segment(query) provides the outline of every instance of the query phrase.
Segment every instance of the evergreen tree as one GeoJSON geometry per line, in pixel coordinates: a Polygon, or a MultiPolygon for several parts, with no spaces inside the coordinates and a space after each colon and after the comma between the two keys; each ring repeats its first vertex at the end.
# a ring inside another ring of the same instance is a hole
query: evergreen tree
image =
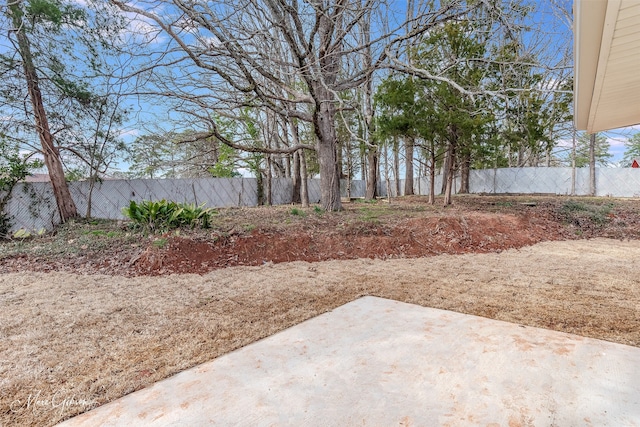
{"type": "Polygon", "coordinates": [[[630,167],[632,164],[634,159],[640,159],[640,132],[637,132],[624,143],[625,147],[625,151],[623,156],[622,165],[625,167],[630,167]]]}
{"type": "Polygon", "coordinates": [[[40,140],[40,150],[49,173],[61,220],[66,220],[77,215],[77,211],[65,180],[61,152],[62,133],[81,134],[85,129],[76,127],[72,132],[74,120],[73,116],[81,110],[91,106],[94,95],[90,89],[89,76],[96,76],[101,68],[100,52],[108,46],[107,40],[115,39],[120,28],[110,17],[107,6],[101,5],[99,13],[77,3],[60,0],[17,0],[8,3],[3,12],[0,27],[7,38],[4,50],[0,52],[0,74],[3,78],[3,87],[0,93],[0,115],[11,118],[3,122],[6,132],[35,148],[34,140],[40,140]]]}
{"type": "MultiPolygon", "coordinates": [[[[576,167],[585,167],[589,166],[589,157],[590,135],[586,133],[582,133],[577,139],[576,148],[576,156],[575,161],[576,167]]],[[[609,159],[614,156],[609,151],[610,145],[606,137],[603,134],[599,133],[596,135],[595,152],[596,165],[605,166],[609,165],[609,159]]]]}

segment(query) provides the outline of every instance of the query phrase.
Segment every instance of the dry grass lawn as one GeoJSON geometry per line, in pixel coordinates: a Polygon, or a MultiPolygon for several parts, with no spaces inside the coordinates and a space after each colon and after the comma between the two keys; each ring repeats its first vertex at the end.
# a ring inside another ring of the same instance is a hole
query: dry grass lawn
{"type": "Polygon", "coordinates": [[[203,275],[175,275],[155,277],[130,277],[45,273],[15,273],[0,275],[0,425],[51,425],[91,408],[105,403],[171,375],[269,335],[365,295],[371,295],[613,341],[640,347],[640,242],[596,239],[546,243],[501,253],[449,255],[411,259],[381,260],[364,259],[315,263],[298,262],[222,269],[203,275]]]}

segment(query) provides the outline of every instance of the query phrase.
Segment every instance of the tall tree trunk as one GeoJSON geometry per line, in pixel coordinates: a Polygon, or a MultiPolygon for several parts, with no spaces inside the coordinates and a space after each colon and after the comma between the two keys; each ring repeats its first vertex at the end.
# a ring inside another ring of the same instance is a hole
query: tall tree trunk
{"type": "Polygon", "coordinates": [[[391,202],[391,198],[392,196],[390,182],[390,178],[389,155],[389,151],[386,146],[383,152],[384,162],[384,169],[387,199],[390,205],[391,202]]]}
{"type": "Polygon", "coordinates": [[[303,207],[309,207],[308,181],[307,166],[305,153],[304,149],[300,149],[298,153],[300,164],[300,178],[301,186],[300,190],[301,202],[303,207]]]}
{"type": "Polygon", "coordinates": [[[285,174],[284,172],[285,177],[292,177],[293,172],[292,171],[292,167],[291,163],[292,159],[295,155],[296,154],[287,154],[283,159],[285,174]]]}
{"type": "MultiPolygon", "coordinates": [[[[373,200],[378,196],[379,168],[379,152],[380,148],[374,136],[375,132],[375,127],[373,101],[373,74],[368,76],[363,88],[363,100],[362,104],[364,123],[364,145],[366,153],[366,183],[365,200],[373,200]]],[[[361,33],[362,41],[361,39],[362,46],[366,46],[362,59],[364,67],[370,69],[373,63],[373,58],[370,41],[371,35],[370,26],[371,10],[367,9],[361,33]]],[[[365,166],[363,163],[362,167],[363,173],[365,170],[365,166]]]]}
{"type": "Polygon", "coordinates": [[[345,195],[347,200],[350,201],[351,199],[351,188],[352,184],[351,175],[348,173],[346,176],[345,181],[346,179],[345,188],[345,195]]]}
{"type": "Polygon", "coordinates": [[[379,168],[379,160],[378,145],[371,145],[368,149],[368,159],[367,163],[368,173],[368,179],[366,183],[366,191],[365,200],[371,200],[375,199],[379,195],[377,190],[378,186],[379,168]]]}
{"type": "Polygon", "coordinates": [[[89,179],[89,189],[87,199],[87,207],[86,211],[85,218],[91,218],[92,216],[92,201],[93,193],[97,179],[97,174],[92,174],[89,179]]]}
{"type": "Polygon", "coordinates": [[[352,147],[350,142],[345,142],[347,150],[346,151],[346,196],[348,200],[351,200],[351,196],[352,184],[354,172],[354,159],[352,147]]]}
{"type": "Polygon", "coordinates": [[[521,145],[518,150],[517,157],[517,165],[516,167],[520,168],[524,166],[525,164],[524,149],[521,145]]]}
{"type": "MultiPolygon", "coordinates": [[[[305,159],[304,149],[301,149],[294,153],[293,152],[294,168],[293,166],[294,174],[294,186],[292,199],[293,203],[302,203],[303,207],[309,207],[309,202],[307,180],[306,157],[305,159]],[[295,178],[297,181],[299,185],[296,185],[295,178]]],[[[292,140],[294,145],[299,145],[299,133],[297,124],[293,118],[289,117],[288,119],[288,123],[291,130],[292,140]]]]}
{"type": "Polygon", "coordinates": [[[340,28],[342,24],[332,20],[327,14],[320,14],[318,21],[319,48],[318,50],[319,66],[322,78],[318,80],[309,80],[310,88],[313,92],[312,96],[315,101],[315,107],[313,113],[313,125],[317,140],[317,147],[320,175],[321,197],[321,205],[325,211],[338,211],[342,209],[340,194],[340,171],[338,165],[338,144],[335,124],[336,108],[336,94],[330,89],[336,83],[340,69],[339,53],[341,48],[340,44],[334,44],[332,38],[336,28],[340,28]]]}
{"type": "Polygon", "coordinates": [[[395,186],[396,196],[401,196],[400,169],[399,141],[397,137],[393,137],[393,169],[395,182],[395,186]]]}
{"type": "Polygon", "coordinates": [[[335,114],[335,107],[333,102],[323,102],[316,106],[316,110],[314,113],[314,126],[317,137],[317,148],[320,170],[321,204],[324,210],[329,211],[338,211],[342,208],[340,196],[340,181],[337,157],[337,142],[334,122],[335,114]]]}
{"type": "MultiPolygon", "coordinates": [[[[417,174],[417,195],[424,195],[426,190],[426,189],[423,190],[422,186],[423,178],[427,176],[427,163],[426,154],[424,148],[418,151],[417,158],[418,163],[417,174]]],[[[421,144],[424,145],[424,140],[421,144]]]]}
{"type": "Polygon", "coordinates": [[[590,195],[595,197],[596,193],[596,170],[595,153],[596,137],[596,133],[590,134],[589,158],[590,182],[590,195]]]}
{"type": "Polygon", "coordinates": [[[449,125],[449,145],[448,150],[449,164],[445,188],[444,206],[450,205],[452,201],[451,197],[453,188],[453,179],[455,175],[456,165],[456,151],[457,141],[458,137],[456,127],[453,125],[449,125]]]}
{"type": "MultiPolygon", "coordinates": [[[[449,171],[448,171],[445,185],[444,202],[445,206],[452,204],[452,197],[453,179],[455,174],[454,161],[452,156],[452,160],[450,163],[449,171]]],[[[453,145],[450,145],[452,152],[454,149],[453,145]]]]}
{"type": "Polygon", "coordinates": [[[266,154],[265,183],[265,189],[264,193],[265,201],[264,199],[265,205],[270,206],[272,205],[272,182],[273,184],[272,177],[273,177],[272,172],[272,159],[271,154],[266,154]]]}
{"type": "Polygon", "coordinates": [[[345,179],[346,175],[344,169],[345,171],[344,164],[344,143],[337,138],[336,140],[337,166],[337,167],[339,179],[345,179]]]}
{"type": "MultiPolygon", "coordinates": [[[[404,139],[405,159],[405,172],[404,195],[407,196],[414,195],[414,169],[413,165],[414,161],[414,155],[415,137],[409,137],[404,139]]],[[[415,1],[409,0],[407,2],[406,19],[406,25],[405,32],[410,33],[415,25],[414,17],[415,11],[415,1]]],[[[413,56],[413,49],[415,48],[412,40],[407,40],[405,47],[406,48],[405,53],[409,64],[412,68],[414,65],[413,56]]],[[[414,76],[410,74],[409,79],[413,85],[414,76]]]]}
{"type": "Polygon", "coordinates": [[[414,187],[413,177],[414,173],[413,163],[414,161],[414,147],[415,143],[414,138],[406,138],[404,142],[405,154],[405,175],[404,196],[414,195],[413,187],[414,187]]]}
{"type": "MultiPolygon", "coordinates": [[[[552,157],[552,146],[547,146],[545,152],[545,163],[546,167],[551,167],[552,157]]],[[[554,142],[555,138],[553,130],[553,129],[550,129],[549,134],[549,140],[554,142]]]]}
{"type": "Polygon", "coordinates": [[[59,152],[54,144],[39,86],[39,81],[31,52],[29,41],[24,31],[24,25],[22,21],[22,13],[19,0],[8,4],[17,39],[19,51],[23,61],[23,67],[36,124],[36,128],[41,144],[45,164],[47,168],[61,221],[65,223],[68,219],[78,216],[77,209],[70,193],[69,188],[64,176],[64,172],[59,152]]]}
{"type": "Polygon", "coordinates": [[[471,157],[469,151],[465,150],[464,154],[462,154],[460,161],[461,184],[459,193],[464,194],[468,194],[470,185],[470,169],[471,157]]]}
{"type": "Polygon", "coordinates": [[[293,153],[293,157],[292,178],[292,192],[291,203],[297,204],[301,202],[301,185],[300,168],[300,164],[299,151],[293,153]]]}
{"type": "Polygon", "coordinates": [[[263,173],[260,167],[260,162],[258,162],[256,174],[257,188],[257,203],[259,206],[264,205],[265,201],[265,189],[263,173]]]}
{"type": "Polygon", "coordinates": [[[436,160],[435,145],[432,141],[431,150],[431,155],[429,173],[430,174],[429,193],[428,203],[432,205],[435,204],[435,184],[436,160]]]}
{"type": "Polygon", "coordinates": [[[444,154],[444,159],[442,167],[442,178],[441,189],[440,194],[445,194],[449,173],[451,166],[451,145],[450,142],[444,154]]]}

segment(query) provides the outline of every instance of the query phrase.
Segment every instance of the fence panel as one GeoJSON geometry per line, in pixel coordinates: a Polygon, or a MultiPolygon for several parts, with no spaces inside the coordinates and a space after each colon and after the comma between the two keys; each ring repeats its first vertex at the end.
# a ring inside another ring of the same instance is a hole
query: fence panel
{"type": "Polygon", "coordinates": [[[353,198],[357,198],[364,197],[366,192],[366,182],[361,180],[351,180],[348,182],[345,180],[341,180],[341,196],[346,198],[348,194],[347,191],[347,186],[350,186],[350,192],[349,196],[353,198]]]}
{"type": "Polygon", "coordinates": [[[9,215],[12,224],[11,231],[15,231],[23,228],[27,230],[39,230],[43,228],[49,230],[59,223],[60,219],[52,189],[49,183],[18,183],[13,190],[12,196],[5,208],[5,212],[9,215]]]}
{"type": "Polygon", "coordinates": [[[597,190],[596,195],[601,196],[626,197],[640,197],[640,169],[634,168],[622,168],[618,169],[596,169],[596,186],[597,190]]]}
{"type": "MultiPolygon", "coordinates": [[[[86,216],[91,199],[91,216],[96,218],[123,219],[121,209],[128,205],[129,201],[156,200],[165,199],[180,202],[204,204],[208,207],[233,207],[256,206],[258,202],[258,184],[255,178],[205,178],[205,179],[109,180],[98,182],[92,188],[89,182],[75,182],[70,184],[70,190],[80,215],[86,216]]],[[[528,194],[543,193],[563,195],[571,194],[572,168],[506,168],[502,169],[472,170],[470,174],[470,193],[517,193],[528,194]]],[[[50,229],[60,221],[50,183],[22,183],[17,185],[5,210],[12,218],[12,231],[23,228],[29,230],[50,229]]],[[[601,168],[596,170],[597,196],[640,197],[640,169],[607,169],[601,168]]],[[[273,204],[286,204],[291,202],[293,188],[291,178],[273,178],[271,192],[273,204]]],[[[588,168],[575,169],[575,195],[588,195],[590,186],[588,168]]],[[[308,183],[309,201],[318,204],[321,198],[320,183],[319,179],[309,179],[308,183]]],[[[422,177],[414,179],[414,194],[428,195],[429,190],[429,178],[422,177]]],[[[351,180],[351,197],[365,197],[366,183],[361,180],[351,180]]],[[[397,195],[396,183],[382,181],[378,183],[378,196],[386,197],[388,187],[393,198],[397,195]]],[[[440,194],[442,177],[435,176],[435,193],[440,194]]],[[[347,197],[346,181],[341,184],[341,196],[347,197]]],[[[459,192],[460,180],[456,176],[454,190],[459,192]]],[[[404,180],[400,180],[400,195],[404,194],[404,180]]]]}
{"type": "Polygon", "coordinates": [[[504,169],[470,170],[470,193],[531,193],[571,194],[571,168],[502,168],[504,169]]]}

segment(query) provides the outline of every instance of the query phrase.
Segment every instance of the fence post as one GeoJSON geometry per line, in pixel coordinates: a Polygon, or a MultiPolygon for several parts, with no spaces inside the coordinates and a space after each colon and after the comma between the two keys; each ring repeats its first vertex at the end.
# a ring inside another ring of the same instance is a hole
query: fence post
{"type": "Polygon", "coordinates": [[[590,179],[590,195],[595,197],[596,193],[596,186],[595,163],[595,152],[596,136],[596,132],[590,135],[589,157],[590,179]]]}
{"type": "Polygon", "coordinates": [[[571,164],[572,169],[571,188],[571,195],[575,197],[576,191],[576,137],[577,131],[574,125],[572,135],[572,145],[571,164]]]}

